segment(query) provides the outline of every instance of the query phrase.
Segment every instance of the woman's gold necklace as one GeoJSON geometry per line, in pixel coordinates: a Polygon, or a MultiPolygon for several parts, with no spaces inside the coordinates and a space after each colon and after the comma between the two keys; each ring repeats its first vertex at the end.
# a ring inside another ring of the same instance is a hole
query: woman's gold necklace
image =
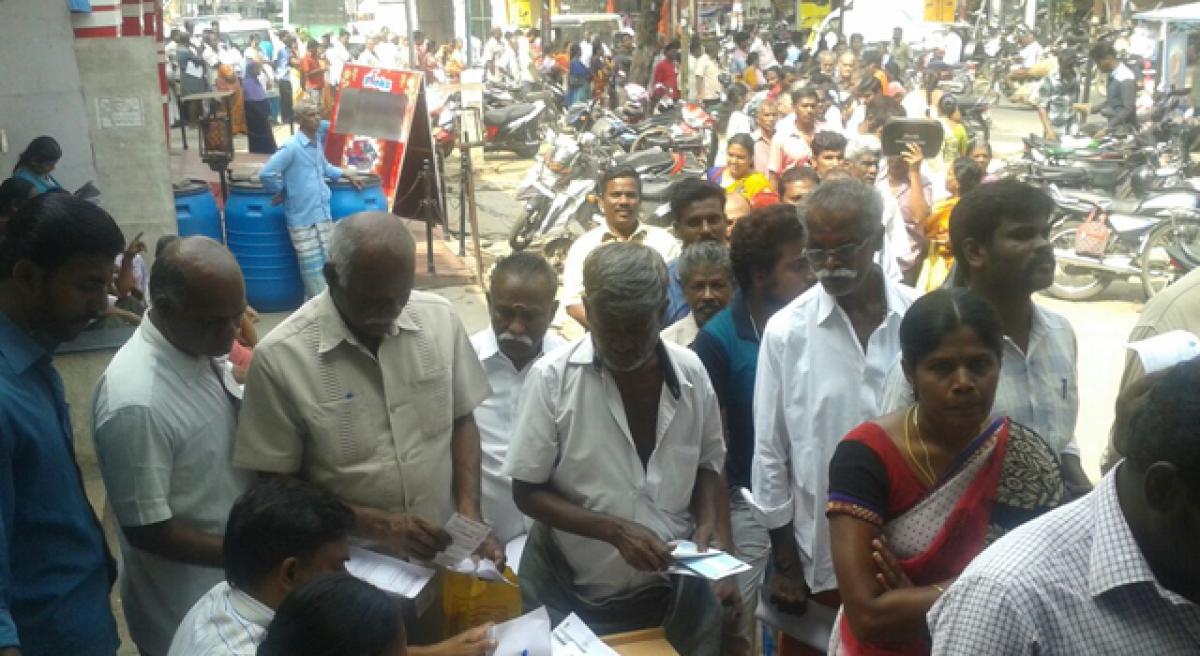
{"type": "Polygon", "coordinates": [[[922,437],[917,417],[918,404],[913,404],[906,414],[904,433],[906,449],[910,458],[920,475],[931,485],[937,480],[929,456],[929,450],[922,437]],[[910,430],[910,423],[916,430],[918,439],[922,447],[924,458],[924,465],[916,458],[911,445],[910,430]]]}

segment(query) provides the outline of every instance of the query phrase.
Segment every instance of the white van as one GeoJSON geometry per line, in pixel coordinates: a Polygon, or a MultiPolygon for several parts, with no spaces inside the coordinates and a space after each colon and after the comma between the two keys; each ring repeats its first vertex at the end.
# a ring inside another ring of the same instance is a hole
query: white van
{"type": "Polygon", "coordinates": [[[253,20],[221,21],[220,26],[221,39],[242,52],[249,46],[251,36],[256,35],[263,41],[270,41],[271,22],[264,19],[251,19],[253,20]]]}

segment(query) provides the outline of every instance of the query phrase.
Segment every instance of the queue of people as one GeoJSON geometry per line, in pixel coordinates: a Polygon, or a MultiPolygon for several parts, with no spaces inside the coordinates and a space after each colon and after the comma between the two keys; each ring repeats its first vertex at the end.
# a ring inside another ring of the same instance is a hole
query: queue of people
{"type": "MultiPolygon", "coordinates": [[[[351,543],[426,565],[454,541],[445,527],[453,515],[486,524],[489,532],[473,555],[505,570],[508,544],[525,539],[516,578],[525,610],[545,607],[555,622],[573,613],[599,634],[661,626],[674,649],[685,654],[754,654],[764,647],[759,615],[785,626],[771,641],[778,654],[1194,653],[1200,644],[1200,575],[1189,547],[1200,535],[1199,359],[1144,377],[1133,369],[1118,401],[1111,469],[1095,488],[1084,473],[1075,436],[1080,400],[1075,335],[1066,319],[1034,300],[1053,278],[1049,197],[1020,181],[983,179],[991,147],[965,143],[950,165],[943,201],[920,148],[882,159],[878,131],[904,107],[881,93],[880,62],[853,42],[836,60],[816,58],[833,75],[790,92],[790,112],[772,122],[749,110],[726,140],[724,168],[675,187],[670,230],[641,222],[641,179],[632,167],[607,169],[596,182],[603,223],[574,241],[560,274],[540,255],[524,251],[498,260],[487,278],[489,326],[471,336],[447,299],[415,288],[415,245],[408,227],[387,213],[361,213],[331,225],[326,180],[342,176],[315,147],[320,92],[295,105],[302,129],[265,167],[262,180],[280,190],[310,299],[254,345],[241,376],[231,360],[248,316],[239,264],[223,245],[200,236],[164,242],[147,274],[145,318],[99,379],[89,413],[100,469],[119,531],[114,554],[84,493],[70,417],[52,353],[107,311],[116,260],[128,281],[140,249],[102,208],[62,191],[51,174],[62,150],[49,136],[30,145],[2,190],[7,221],[0,248],[0,482],[6,549],[0,551],[0,653],[114,655],[119,638],[108,595],[117,580],[131,638],[142,654],[485,654],[496,646],[488,624],[449,632],[436,610],[423,613],[346,574],[351,543]],[[672,574],[674,542],[724,550],[751,567],[718,582],[672,574]],[[551,329],[558,306],[588,333],[566,340],[551,329]],[[829,121],[856,111],[840,102],[862,103],[860,127],[849,137],[829,121]]],[[[1139,330],[1166,330],[1200,306],[1192,273],[1139,330]]],[[[752,41],[740,39],[733,63],[743,75],[764,63],[752,41]]],[[[431,585],[432,609],[444,609],[443,571],[431,585]]]]}

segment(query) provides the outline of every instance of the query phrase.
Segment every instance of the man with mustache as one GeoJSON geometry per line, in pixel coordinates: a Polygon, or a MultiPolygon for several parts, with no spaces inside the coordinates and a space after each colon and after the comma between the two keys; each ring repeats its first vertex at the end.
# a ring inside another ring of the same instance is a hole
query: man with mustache
{"type": "MultiPolygon", "coordinates": [[[[351,507],[355,515],[354,535],[390,553],[426,562],[452,544],[451,536],[442,528],[454,513],[482,522],[480,494],[481,446],[473,411],[490,393],[488,382],[459,318],[449,302],[437,295],[413,290],[415,246],[407,225],[392,214],[366,211],[346,218],[334,228],[324,275],[329,286],[264,337],[256,348],[248,376],[233,456],[233,466],[275,475],[299,476],[334,493],[351,507]]],[[[414,642],[426,644],[439,640],[440,622],[428,621],[409,628],[414,642]]],[[[504,552],[490,535],[476,552],[503,567],[504,552]]]]}
{"type": "Polygon", "coordinates": [[[736,286],[733,278],[729,257],[729,249],[722,243],[714,241],[701,241],[685,247],[676,262],[689,313],[663,330],[661,335],[663,339],[684,346],[689,346],[697,335],[701,327],[728,304],[736,286]]]}
{"type": "MultiPolygon", "coordinates": [[[[1059,456],[1064,478],[1073,497],[1087,493],[1092,487],[1081,465],[1075,432],[1079,403],[1077,380],[1077,340],[1068,319],[1033,301],[1032,295],[1052,284],[1056,265],[1052,246],[1048,239],[1053,202],[1041,189],[1015,180],[1003,180],[981,186],[962,197],[951,216],[950,229],[951,246],[962,283],[995,305],[1004,323],[1005,344],[993,415],[1006,415],[1037,432],[1059,456]]],[[[883,411],[889,412],[912,403],[911,390],[898,366],[888,375],[883,411]]]]}
{"type": "Polygon", "coordinates": [[[487,298],[491,325],[472,336],[471,340],[489,381],[493,393],[477,407],[474,414],[479,429],[483,453],[482,501],[484,518],[491,526],[498,540],[506,543],[527,532],[528,520],[517,508],[513,500],[511,481],[502,471],[513,432],[513,422],[520,391],[534,361],[564,344],[565,340],[547,330],[556,310],[557,275],[547,260],[538,253],[519,251],[499,260],[492,270],[487,298]]]}
{"type": "MultiPolygon", "coordinates": [[[[916,297],[914,290],[886,277],[875,260],[884,238],[881,196],[861,181],[839,179],[822,183],[807,197],[805,222],[808,232],[807,257],[819,283],[775,314],[768,322],[762,338],[754,397],[754,429],[756,444],[752,468],[752,494],[770,532],[774,569],[768,582],[773,610],[792,616],[805,614],[809,600],[833,610],[840,605],[833,565],[825,507],[829,463],[837,443],[851,428],[879,414],[883,378],[899,356],[899,327],[904,313],[916,297]]],[[[810,629],[827,632],[832,625],[833,612],[799,619],[810,629]]],[[[785,633],[780,653],[795,653],[799,645],[785,633]]]]}
{"type": "Polygon", "coordinates": [[[630,241],[648,246],[658,252],[665,261],[671,261],[679,253],[679,243],[670,232],[662,228],[641,224],[640,219],[641,179],[633,166],[619,166],[605,171],[596,182],[598,202],[605,217],[605,223],[583,234],[573,242],[564,261],[561,300],[567,315],[574,319],[586,330],[590,326],[582,300],[583,284],[582,272],[585,261],[592,251],[605,243],[630,241]]]}
{"type": "MultiPolygon", "coordinates": [[[[504,472],[512,477],[514,499],[521,511],[534,519],[521,562],[522,594],[527,610],[546,605],[554,624],[573,611],[599,635],[663,625],[668,640],[679,653],[706,656],[720,653],[722,612],[707,580],[666,574],[673,562],[670,541],[693,540],[699,548],[732,549],[727,505],[719,487],[725,452],[718,403],[702,364],[692,351],[660,340],[661,318],[666,302],[666,268],[657,252],[639,244],[621,243],[602,246],[589,256],[583,268],[584,297],[593,332],[534,362],[523,390],[504,472]]],[[[727,580],[717,587],[735,613],[740,605],[735,586],[727,580]]]]}
{"type": "Polygon", "coordinates": [[[120,643],[108,596],[118,570],[106,546],[103,530],[88,501],[74,452],[74,438],[61,378],[51,361],[58,344],[72,340],[106,311],[114,257],[124,250],[124,238],[112,217],[96,205],[68,194],[50,193],[34,198],[13,217],[0,244],[0,454],[0,523],[4,548],[0,550],[0,652],[3,656],[76,654],[82,656],[112,656],[120,643]]]}

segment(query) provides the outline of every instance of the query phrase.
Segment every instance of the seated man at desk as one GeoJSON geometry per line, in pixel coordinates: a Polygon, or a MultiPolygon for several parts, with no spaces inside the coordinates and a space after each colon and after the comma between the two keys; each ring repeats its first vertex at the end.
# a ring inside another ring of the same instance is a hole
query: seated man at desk
{"type": "MultiPolygon", "coordinates": [[[[683,654],[715,655],[720,652],[722,617],[716,596],[706,579],[666,576],[672,561],[670,541],[685,539],[730,551],[728,505],[718,487],[725,449],[716,397],[700,360],[690,350],[660,341],[661,317],[666,305],[666,267],[660,255],[648,246],[625,242],[602,245],[587,257],[583,267],[584,304],[593,332],[532,364],[520,401],[504,473],[512,476],[514,500],[521,511],[535,520],[521,562],[522,592],[527,609],[545,605],[555,623],[573,611],[599,635],[662,626],[673,647],[683,654]]],[[[729,579],[717,588],[736,613],[740,605],[735,587],[729,579]]]]}

